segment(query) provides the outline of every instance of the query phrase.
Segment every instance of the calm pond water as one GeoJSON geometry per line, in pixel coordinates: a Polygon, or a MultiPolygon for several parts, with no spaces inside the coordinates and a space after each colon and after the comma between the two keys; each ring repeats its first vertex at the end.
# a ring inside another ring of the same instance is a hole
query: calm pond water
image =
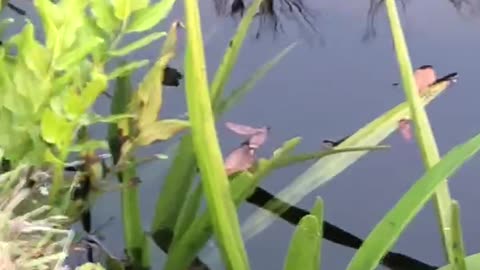
{"type": "MultiPolygon", "coordinates": [[[[307,4],[321,12],[318,23],[325,45],[303,43],[295,48],[267,77],[260,82],[241,104],[223,118],[231,121],[256,125],[269,124],[272,128],[272,134],[260,154],[266,156],[284,141],[295,136],[304,137],[298,151],[309,151],[320,148],[322,139],[340,138],[351,133],[402,101],[404,97],[401,90],[391,86],[399,77],[389,30],[383,10],[377,17],[377,36],[369,42],[360,41],[365,30],[369,1],[311,1],[307,4]]],[[[480,19],[459,15],[449,1],[409,1],[402,18],[414,66],[432,64],[441,75],[456,71],[460,74],[460,80],[430,106],[428,110],[441,153],[445,152],[479,132],[480,126],[476,125],[480,109],[478,52],[480,47],[480,19]]],[[[413,143],[405,143],[397,133],[384,142],[392,146],[391,150],[369,154],[325,186],[313,192],[299,203],[299,207],[310,208],[318,195],[325,200],[326,220],[363,238],[422,173],[423,168],[418,151],[413,143]]],[[[433,207],[429,203],[410,225],[393,249],[433,265],[442,265],[444,261],[433,207]]],[[[453,196],[460,202],[467,253],[480,252],[478,203],[478,158],[474,158],[455,175],[450,183],[453,196]]],[[[285,34],[281,34],[274,40],[267,35],[260,40],[255,40],[253,33],[245,44],[228,88],[236,87],[249,77],[254,70],[292,42],[306,36],[297,32],[294,24],[284,20],[285,34]]],[[[261,234],[246,242],[252,269],[272,270],[281,269],[294,227],[279,219],[261,234]]],[[[211,1],[202,0],[201,4],[203,25],[208,44],[206,53],[209,75],[212,76],[235,29],[233,19],[216,17],[211,1]]],[[[118,193],[103,196],[93,211],[94,223],[101,224],[110,216],[117,217],[115,222],[103,232],[107,245],[120,255],[123,246],[118,193]]],[[[141,187],[144,225],[147,230],[150,226],[157,194],[168,162],[146,165],[140,173],[143,183],[141,187]]],[[[329,242],[323,242],[322,269],[344,269],[355,251],[329,242]]],[[[276,193],[307,168],[308,163],[277,172],[263,182],[262,187],[276,193]]],[[[167,89],[163,115],[174,116],[183,113],[185,108],[182,89],[167,89]]],[[[225,153],[238,145],[239,139],[219,124],[222,148],[225,153]]],[[[135,59],[156,57],[158,46],[151,47],[130,57],[135,59]]],[[[176,19],[182,19],[183,1],[179,1],[168,23],[176,19]]],[[[239,218],[243,220],[255,209],[250,205],[242,205],[239,218]]],[[[161,269],[163,255],[158,251],[154,256],[158,263],[155,269],[161,269]]],[[[96,108],[100,112],[108,112],[105,104],[101,101],[96,108]]],[[[183,60],[180,56],[173,64],[182,70],[183,60]]],[[[212,269],[222,269],[218,262],[208,261],[212,269]]],[[[155,153],[163,149],[158,147],[141,154],[155,153]]],[[[96,135],[103,136],[106,130],[96,129],[96,135]]],[[[166,29],[167,23],[157,29],[166,29]]]]}

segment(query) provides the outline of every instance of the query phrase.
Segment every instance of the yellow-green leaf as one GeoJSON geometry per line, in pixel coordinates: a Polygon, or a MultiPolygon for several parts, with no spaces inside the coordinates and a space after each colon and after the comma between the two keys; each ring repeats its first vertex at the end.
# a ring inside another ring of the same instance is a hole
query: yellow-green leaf
{"type": "Polygon", "coordinates": [[[122,48],[110,51],[109,54],[112,56],[124,56],[134,51],[144,47],[161,38],[162,37],[166,36],[167,32],[156,32],[148,35],[142,38],[137,40],[122,48]]]}
{"type": "Polygon", "coordinates": [[[127,28],[127,33],[136,32],[140,32],[148,30],[152,28],[159,23],[164,19],[165,19],[172,9],[176,0],[161,0],[155,4],[136,11],[132,15],[132,19],[130,23],[127,28]]]}
{"type": "Polygon", "coordinates": [[[91,8],[92,12],[96,19],[95,21],[98,26],[102,29],[108,34],[112,34],[119,28],[121,23],[119,19],[115,17],[114,13],[114,9],[110,1],[100,0],[91,0],[91,8]]]}
{"type": "Polygon", "coordinates": [[[147,60],[140,60],[142,61],[129,62],[129,63],[116,68],[108,75],[109,80],[115,79],[115,78],[124,76],[131,73],[136,70],[140,69],[140,68],[145,66],[148,65],[149,61],[147,60]]]}
{"type": "Polygon", "coordinates": [[[163,141],[167,140],[189,127],[190,125],[188,121],[173,119],[164,119],[166,120],[161,120],[147,125],[142,127],[139,135],[136,139],[135,143],[142,146],[149,145],[157,141],[163,141]]]}
{"type": "Polygon", "coordinates": [[[92,53],[95,48],[104,42],[102,38],[94,37],[89,40],[89,43],[84,43],[80,44],[80,46],[67,51],[62,55],[55,61],[55,68],[58,70],[65,70],[81,61],[86,59],[88,55],[92,53]]]}
{"type": "Polygon", "coordinates": [[[162,92],[163,88],[162,83],[164,74],[164,70],[171,59],[174,58],[175,54],[177,39],[177,28],[180,24],[176,22],[172,26],[162,49],[161,57],[159,59],[146,75],[140,84],[134,100],[131,104],[135,107],[131,108],[138,113],[138,125],[140,128],[145,125],[147,125],[156,121],[162,105],[162,92]]]}

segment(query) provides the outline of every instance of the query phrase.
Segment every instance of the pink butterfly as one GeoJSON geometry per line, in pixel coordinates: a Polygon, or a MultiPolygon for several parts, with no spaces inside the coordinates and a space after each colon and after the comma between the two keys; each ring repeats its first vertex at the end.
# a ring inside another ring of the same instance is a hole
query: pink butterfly
{"type": "MultiPolygon", "coordinates": [[[[431,65],[424,65],[414,70],[414,76],[417,88],[420,96],[424,96],[429,88],[430,87],[437,82],[436,72],[431,65]]],[[[398,128],[403,138],[408,142],[412,140],[413,134],[412,136],[410,121],[406,119],[401,119],[398,123],[398,128]]]]}
{"type": "Polygon", "coordinates": [[[225,124],[227,128],[239,135],[242,135],[248,137],[248,140],[244,143],[248,143],[249,148],[256,149],[260,147],[260,146],[264,144],[267,138],[268,132],[270,129],[269,127],[265,126],[261,128],[255,128],[248,126],[234,123],[230,122],[226,122],[225,124]]]}
{"type": "Polygon", "coordinates": [[[226,172],[229,176],[237,172],[245,171],[249,169],[253,165],[255,161],[255,149],[250,148],[248,144],[245,144],[233,150],[225,159],[225,164],[224,164],[226,172]]]}
{"type": "Polygon", "coordinates": [[[398,122],[398,128],[402,136],[407,142],[411,141],[413,136],[412,135],[410,120],[404,119],[403,119],[398,122]]]}

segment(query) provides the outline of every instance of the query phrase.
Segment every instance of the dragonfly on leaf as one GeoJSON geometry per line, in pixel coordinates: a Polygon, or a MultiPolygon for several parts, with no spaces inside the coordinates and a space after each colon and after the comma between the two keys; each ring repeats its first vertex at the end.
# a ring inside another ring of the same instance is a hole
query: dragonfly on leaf
{"type": "Polygon", "coordinates": [[[245,171],[251,168],[255,162],[256,158],[255,152],[259,147],[265,143],[267,138],[270,127],[266,126],[260,128],[256,128],[249,126],[230,122],[226,122],[226,127],[235,133],[239,135],[247,137],[247,139],[241,143],[241,145],[232,151],[225,159],[225,167],[228,176],[238,172],[245,171]]]}
{"type": "MultiPolygon", "coordinates": [[[[447,81],[455,82],[459,75],[455,72],[449,74],[443,77],[437,79],[436,73],[432,65],[424,65],[417,68],[414,72],[414,77],[415,81],[420,97],[425,98],[430,94],[429,89],[433,86],[439,83],[447,81]]],[[[398,123],[398,129],[401,135],[407,142],[411,141],[413,137],[411,129],[410,120],[408,119],[401,119],[398,123]]],[[[395,83],[392,85],[399,85],[399,83],[395,83]]]]}

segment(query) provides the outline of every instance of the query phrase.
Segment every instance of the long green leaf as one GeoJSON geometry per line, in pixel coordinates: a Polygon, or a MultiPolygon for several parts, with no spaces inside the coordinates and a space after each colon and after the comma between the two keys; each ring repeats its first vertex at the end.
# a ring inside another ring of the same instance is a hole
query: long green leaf
{"type": "Polygon", "coordinates": [[[144,37],[133,42],[122,48],[121,48],[114,50],[108,52],[109,55],[118,57],[119,56],[124,56],[129,54],[134,51],[142,48],[163,37],[167,35],[167,33],[165,32],[157,32],[144,36],[144,37]]]}
{"type": "MultiPolygon", "coordinates": [[[[440,160],[440,155],[428,117],[424,108],[421,103],[421,99],[413,75],[408,49],[399,18],[395,1],[393,0],[387,0],[385,3],[390,24],[392,35],[403,86],[407,102],[408,102],[415,128],[415,135],[421,154],[424,165],[426,169],[430,168],[440,160]]],[[[452,223],[457,222],[452,220],[450,209],[451,201],[450,194],[446,180],[438,189],[434,196],[434,200],[444,247],[445,255],[450,263],[454,263],[454,257],[453,242],[458,240],[452,239],[449,230],[452,223]]]]}
{"type": "Polygon", "coordinates": [[[316,270],[320,269],[320,255],[322,236],[323,214],[323,206],[321,200],[317,200],[316,204],[314,208],[315,213],[304,216],[300,221],[296,228],[289,247],[284,269],[289,270],[303,269],[308,270],[316,270]]]}
{"type": "Polygon", "coordinates": [[[220,244],[225,263],[231,269],[249,269],[249,263],[241,236],[238,218],[229,189],[229,184],[227,175],[223,165],[223,160],[216,133],[213,113],[209,95],[202,33],[198,2],[194,0],[185,0],[185,17],[187,32],[187,44],[185,60],[185,68],[186,96],[188,111],[191,123],[192,138],[195,154],[201,174],[202,185],[205,195],[209,214],[217,241],[220,244]]]}
{"type": "Polygon", "coordinates": [[[233,90],[231,94],[220,102],[217,107],[215,111],[216,115],[219,116],[228,111],[234,106],[249,92],[253,89],[257,82],[261,79],[275,66],[294,48],[295,48],[298,43],[295,42],[285,48],[273,58],[256,70],[252,77],[245,82],[237,89],[233,90]]]}
{"type": "MultiPolygon", "coordinates": [[[[323,158],[318,161],[299,176],[280,192],[277,196],[283,200],[287,201],[292,204],[296,204],[305,196],[317,188],[327,183],[355,162],[368,153],[368,151],[351,152],[341,153],[323,158]]],[[[408,104],[405,102],[400,104],[363,127],[334,149],[353,147],[361,147],[367,145],[376,145],[381,142],[397,129],[399,120],[404,119],[409,119],[410,117],[408,104]]],[[[262,210],[258,210],[251,215],[247,219],[242,226],[242,231],[245,239],[249,239],[263,230],[273,222],[275,218],[270,215],[266,215],[262,210]]],[[[449,82],[443,82],[434,86],[429,90],[432,94],[424,99],[424,104],[427,104],[439,95],[449,84],[449,82]]],[[[267,205],[272,209],[281,208],[274,205],[267,205]]]]}
{"type": "Polygon", "coordinates": [[[460,219],[460,207],[457,201],[452,200],[451,208],[452,218],[452,222],[455,222],[451,226],[451,230],[452,238],[455,242],[453,243],[453,247],[455,259],[454,259],[456,266],[456,270],[467,270],[465,258],[466,257],[464,244],[463,242],[462,229],[460,219]]]}
{"type": "Polygon", "coordinates": [[[435,165],[424,174],[402,197],[393,208],[384,217],[371,232],[353,258],[346,270],[367,270],[374,269],[388,250],[393,246],[403,231],[434,193],[437,188],[442,184],[468,160],[480,150],[480,133],[465,143],[452,149],[435,165]]]}
{"type": "Polygon", "coordinates": [[[235,35],[231,41],[224,55],[222,62],[215,75],[211,85],[211,95],[212,103],[216,106],[221,100],[225,85],[226,85],[229,79],[234,66],[238,58],[239,53],[254,17],[258,10],[260,5],[263,0],[254,0],[249,7],[245,15],[238,26],[237,31],[235,35]]]}
{"type": "MultiPolygon", "coordinates": [[[[185,200],[196,172],[196,163],[194,154],[192,148],[192,139],[190,134],[186,134],[182,139],[180,143],[174,159],[165,179],[156,203],[155,214],[150,231],[157,237],[154,237],[157,245],[162,246],[166,245],[177,221],[178,216],[185,200]]],[[[256,12],[249,12],[243,18],[239,26],[233,39],[236,45],[233,49],[227,49],[228,55],[224,56],[223,67],[227,61],[230,66],[234,64],[232,60],[226,61],[235,55],[234,51],[239,50],[244,40],[250,24],[256,12]]],[[[225,70],[221,71],[222,67],[218,69],[216,77],[220,77],[219,73],[230,75],[225,70]]],[[[216,113],[217,118],[222,115],[216,113]]],[[[223,112],[227,112],[226,108],[223,112]]],[[[162,0],[165,1],[172,1],[170,0],[162,0]]],[[[235,102],[239,101],[237,98],[235,102]]]]}

